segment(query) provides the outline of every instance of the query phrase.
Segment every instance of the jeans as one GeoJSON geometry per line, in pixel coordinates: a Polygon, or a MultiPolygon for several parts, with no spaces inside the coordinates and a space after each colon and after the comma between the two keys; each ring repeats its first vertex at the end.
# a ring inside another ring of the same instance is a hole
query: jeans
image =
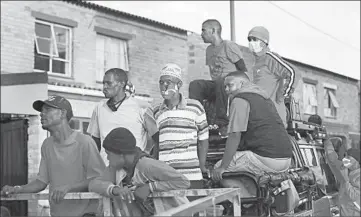
{"type": "MultiPolygon", "coordinates": [[[[189,89],[189,99],[195,99],[199,101],[203,104],[203,99],[211,102],[215,101],[216,112],[215,123],[220,127],[228,125],[229,120],[227,114],[227,109],[228,97],[225,91],[224,84],[224,78],[220,78],[216,80],[195,80],[190,82],[189,89]]],[[[211,124],[213,123],[208,123],[211,124]]]]}

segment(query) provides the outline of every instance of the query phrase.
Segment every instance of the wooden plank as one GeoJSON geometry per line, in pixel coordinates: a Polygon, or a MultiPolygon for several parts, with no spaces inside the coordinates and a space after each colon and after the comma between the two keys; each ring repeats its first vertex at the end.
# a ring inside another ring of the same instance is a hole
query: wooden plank
{"type": "Polygon", "coordinates": [[[234,188],[216,188],[214,189],[191,189],[177,190],[173,190],[166,192],[155,192],[149,197],[172,197],[176,196],[178,197],[182,197],[187,196],[185,197],[194,196],[209,196],[216,195],[220,193],[228,192],[230,190],[234,190],[234,188]]]}
{"type": "Polygon", "coordinates": [[[241,216],[241,200],[240,195],[235,195],[237,196],[234,196],[232,200],[233,206],[233,216],[241,216]]]}
{"type": "MultiPolygon", "coordinates": [[[[16,200],[48,200],[49,196],[49,194],[47,193],[25,193],[23,194],[14,194],[10,195],[7,197],[1,197],[1,201],[5,200],[9,201],[16,200]]],[[[83,192],[81,193],[67,193],[64,198],[65,199],[69,200],[82,199],[98,199],[102,198],[102,196],[96,193],[90,192],[83,192]]]]}
{"type": "Polygon", "coordinates": [[[232,200],[232,198],[238,195],[240,198],[240,193],[239,189],[235,188],[232,188],[225,191],[216,195],[209,196],[195,200],[191,202],[186,204],[182,204],[182,205],[164,212],[162,213],[158,213],[154,216],[187,216],[192,213],[194,213],[205,210],[208,206],[209,207],[226,200],[232,200]]]}

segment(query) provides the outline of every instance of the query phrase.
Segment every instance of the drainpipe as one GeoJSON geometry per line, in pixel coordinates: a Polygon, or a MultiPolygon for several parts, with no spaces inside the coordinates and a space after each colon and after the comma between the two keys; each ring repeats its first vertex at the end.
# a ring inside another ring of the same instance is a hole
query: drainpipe
{"type": "Polygon", "coordinates": [[[236,41],[235,30],[235,20],[234,5],[234,0],[230,0],[230,25],[231,35],[231,39],[234,43],[236,41]]]}

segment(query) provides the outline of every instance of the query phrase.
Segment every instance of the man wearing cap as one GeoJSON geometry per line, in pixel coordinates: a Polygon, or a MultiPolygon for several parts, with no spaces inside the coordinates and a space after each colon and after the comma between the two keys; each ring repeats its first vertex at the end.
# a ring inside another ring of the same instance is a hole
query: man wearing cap
{"type": "MultiPolygon", "coordinates": [[[[185,189],[189,188],[190,184],[188,179],[183,175],[167,164],[161,161],[153,159],[146,153],[136,146],[136,140],[132,133],[126,128],[120,127],[112,130],[106,137],[103,143],[103,146],[107,154],[109,164],[102,176],[91,181],[89,187],[90,190],[106,196],[114,198],[114,210],[121,211],[116,209],[123,205],[128,207],[129,216],[147,216],[155,214],[148,196],[153,192],[168,191],[172,190],[185,189]],[[125,169],[127,176],[126,182],[124,187],[120,186],[122,178],[117,171],[125,169]],[[123,203],[119,203],[119,200],[123,200],[123,203]],[[130,189],[135,188],[134,192],[130,189]]],[[[168,197],[161,198],[164,211],[178,206],[188,202],[187,197],[168,197]]],[[[122,211],[119,216],[126,216],[125,207],[122,207],[122,211]]]]}
{"type": "MultiPolygon", "coordinates": [[[[119,68],[113,68],[106,71],[103,80],[103,92],[106,99],[100,101],[98,105],[94,108],[90,123],[88,127],[87,131],[93,138],[96,142],[100,150],[101,144],[108,133],[113,129],[119,127],[127,127],[134,135],[137,141],[137,146],[148,153],[150,152],[153,147],[152,142],[148,143],[148,137],[153,139],[153,143],[158,143],[158,129],[152,113],[148,107],[148,109],[142,108],[134,97],[131,97],[134,92],[134,86],[130,85],[127,74],[125,71],[119,68]]],[[[100,153],[105,157],[104,150],[100,153]]]]}
{"type": "Polygon", "coordinates": [[[33,108],[40,112],[42,128],[50,132],[51,136],[45,139],[41,148],[41,159],[38,176],[35,180],[25,185],[12,187],[13,186],[4,186],[1,192],[2,196],[14,193],[37,193],[45,189],[49,184],[49,190],[50,194],[49,199],[51,212],[51,216],[82,216],[88,213],[93,213],[97,212],[98,200],[62,200],[67,192],[87,192],[89,182],[94,178],[100,176],[105,168],[105,165],[98,151],[95,143],[91,137],[71,129],[69,122],[73,115],[72,107],[68,100],[60,96],[50,96],[48,100],[43,101],[39,100],[33,103],[33,108]]]}
{"type": "Polygon", "coordinates": [[[287,126],[287,114],[286,107],[284,103],[284,98],[289,96],[293,91],[299,79],[299,75],[291,65],[285,61],[277,54],[271,51],[268,46],[269,42],[269,33],[267,29],[261,26],[256,26],[250,30],[249,35],[248,33],[249,48],[255,57],[255,64],[252,70],[253,72],[253,82],[262,88],[267,92],[274,103],[281,118],[285,126],[287,126]]]}
{"type": "Polygon", "coordinates": [[[183,85],[182,80],[182,70],[178,65],[171,63],[165,65],[161,70],[159,83],[160,91],[164,101],[153,108],[155,119],[159,127],[159,159],[165,162],[183,174],[190,180],[202,180],[202,175],[201,171],[206,172],[205,166],[208,149],[208,126],[204,109],[202,105],[199,101],[192,99],[187,99],[180,93],[180,89],[183,85]]]}
{"type": "Polygon", "coordinates": [[[204,42],[210,44],[206,50],[206,65],[209,65],[210,75],[212,80],[195,80],[190,82],[189,89],[189,98],[199,100],[202,104],[204,100],[215,101],[216,113],[215,123],[208,123],[212,124],[212,128],[218,129],[221,135],[226,136],[226,131],[228,123],[227,110],[227,105],[228,99],[224,89],[224,78],[229,72],[238,71],[245,73],[247,72],[247,70],[240,47],[234,42],[222,39],[221,35],[222,27],[219,21],[214,19],[210,19],[203,22],[202,27],[202,38],[204,42]]]}

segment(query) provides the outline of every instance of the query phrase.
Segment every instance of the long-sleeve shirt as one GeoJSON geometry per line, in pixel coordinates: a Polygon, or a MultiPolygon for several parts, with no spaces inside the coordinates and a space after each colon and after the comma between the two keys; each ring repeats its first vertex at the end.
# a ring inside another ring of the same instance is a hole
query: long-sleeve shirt
{"type": "MultiPolygon", "coordinates": [[[[190,187],[190,181],[183,175],[165,163],[148,157],[142,157],[138,162],[135,167],[134,174],[131,180],[131,184],[137,187],[147,184],[149,184],[151,192],[170,191],[168,190],[186,189],[190,187]]],[[[100,194],[109,197],[113,197],[111,193],[113,187],[118,184],[121,180],[117,175],[117,171],[112,167],[107,167],[102,176],[95,179],[90,182],[89,186],[89,190],[100,194]]],[[[164,210],[179,206],[180,205],[189,202],[186,197],[175,197],[173,198],[169,197],[167,198],[161,198],[164,210]]]]}

